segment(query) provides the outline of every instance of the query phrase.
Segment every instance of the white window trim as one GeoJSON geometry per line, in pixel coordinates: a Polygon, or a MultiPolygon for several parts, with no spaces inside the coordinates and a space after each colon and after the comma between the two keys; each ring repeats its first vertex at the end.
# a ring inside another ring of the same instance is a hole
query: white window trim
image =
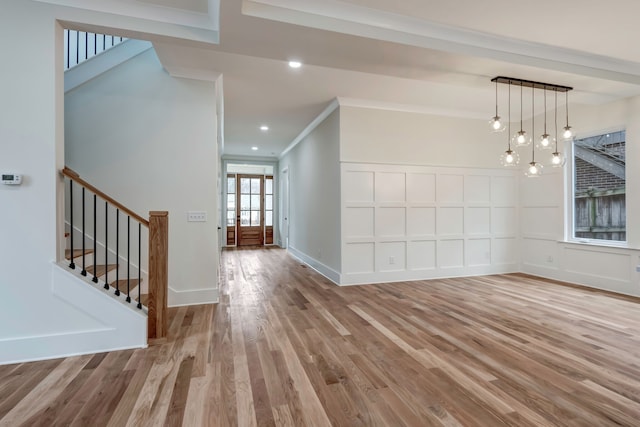
{"type": "MultiPolygon", "coordinates": [[[[576,137],[572,140],[564,142],[564,148],[567,155],[565,167],[565,186],[569,191],[566,192],[565,207],[566,216],[565,221],[565,230],[564,243],[579,244],[591,246],[608,247],[632,249],[628,244],[628,240],[621,241],[580,238],[575,238],[575,217],[574,213],[575,203],[575,179],[574,156],[574,140],[620,131],[626,131],[626,128],[620,128],[616,130],[611,130],[593,133],[593,135],[576,137]]],[[[627,178],[626,167],[625,169],[625,183],[627,178]]]]}

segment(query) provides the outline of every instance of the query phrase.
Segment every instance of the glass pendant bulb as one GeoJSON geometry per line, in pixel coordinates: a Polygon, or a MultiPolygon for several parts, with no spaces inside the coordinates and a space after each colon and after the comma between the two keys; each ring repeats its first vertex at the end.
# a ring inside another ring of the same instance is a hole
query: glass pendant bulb
{"type": "Polygon", "coordinates": [[[543,165],[537,162],[534,161],[530,162],[524,174],[528,177],[537,177],[542,175],[543,165]]]}
{"type": "Polygon", "coordinates": [[[511,149],[507,149],[500,157],[500,163],[502,166],[509,167],[515,166],[519,164],[519,154],[511,149]]]}
{"type": "Polygon", "coordinates": [[[566,164],[566,159],[563,154],[557,151],[556,152],[552,153],[551,166],[554,167],[562,167],[566,164]]]}
{"type": "Polygon", "coordinates": [[[527,146],[531,143],[531,139],[530,139],[527,134],[525,130],[521,130],[517,132],[516,133],[512,139],[513,144],[518,147],[523,147],[527,146]]]}
{"type": "Polygon", "coordinates": [[[496,115],[491,119],[489,123],[492,132],[501,132],[505,130],[505,124],[502,122],[501,117],[496,115]]]}
{"type": "Polygon", "coordinates": [[[572,129],[571,126],[568,125],[563,128],[563,138],[566,139],[571,139],[573,135],[572,129]]]}
{"type": "Polygon", "coordinates": [[[543,150],[548,149],[552,149],[554,145],[554,139],[548,134],[546,133],[542,135],[537,143],[537,148],[543,150]]]}

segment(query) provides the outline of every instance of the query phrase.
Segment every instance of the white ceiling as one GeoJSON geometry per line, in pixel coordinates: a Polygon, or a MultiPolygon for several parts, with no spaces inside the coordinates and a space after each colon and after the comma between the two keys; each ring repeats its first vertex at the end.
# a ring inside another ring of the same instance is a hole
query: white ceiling
{"type": "MultiPolygon", "coordinates": [[[[153,43],[164,66],[177,74],[223,76],[224,98],[224,135],[226,155],[277,156],[336,97],[349,104],[376,106],[486,119],[493,115],[495,89],[489,79],[499,75],[571,86],[575,88],[570,97],[571,103],[598,104],[640,94],[640,50],[634,49],[640,30],[635,20],[640,14],[640,2],[633,0],[611,0],[605,3],[581,0],[550,1],[492,0],[480,2],[473,0],[430,1],[426,0],[243,0],[221,0],[220,9],[220,44],[189,44],[166,41],[153,43]],[[287,60],[300,59],[304,65],[298,70],[288,69],[287,60]],[[268,133],[258,130],[261,124],[270,125],[268,133]]],[[[180,7],[199,12],[206,9],[207,0],[142,0],[166,7],[180,7]]]]}

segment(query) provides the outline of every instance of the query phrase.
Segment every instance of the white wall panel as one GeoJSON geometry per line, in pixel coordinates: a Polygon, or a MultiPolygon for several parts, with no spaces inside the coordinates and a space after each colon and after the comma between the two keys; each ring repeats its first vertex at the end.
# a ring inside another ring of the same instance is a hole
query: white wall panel
{"type": "Polygon", "coordinates": [[[406,269],[406,242],[401,241],[399,242],[381,242],[376,245],[376,271],[384,272],[397,271],[402,271],[406,269]]]}
{"type": "Polygon", "coordinates": [[[432,203],[436,201],[436,175],[432,173],[431,174],[423,173],[406,173],[407,193],[407,200],[410,202],[432,203]]]}
{"type": "Polygon", "coordinates": [[[375,243],[350,243],[345,245],[344,256],[344,265],[343,267],[344,273],[373,273],[375,268],[374,251],[375,243]]]}
{"type": "Polygon", "coordinates": [[[405,202],[405,173],[395,173],[377,172],[375,178],[375,198],[376,202],[405,202]]]}
{"type": "Polygon", "coordinates": [[[464,183],[464,198],[466,202],[475,203],[491,203],[491,175],[466,175],[464,183]]]}
{"type": "Polygon", "coordinates": [[[462,235],[464,231],[464,208],[460,207],[444,207],[439,209],[437,219],[437,234],[441,236],[458,235],[462,235]]]}
{"type": "Polygon", "coordinates": [[[518,203],[517,192],[517,180],[515,176],[493,176],[492,179],[492,192],[491,190],[493,204],[497,206],[514,206],[518,203]]]}
{"type": "Polygon", "coordinates": [[[436,229],[436,208],[432,207],[409,207],[407,214],[407,234],[414,237],[421,236],[431,236],[435,235],[436,229]]]}
{"type": "Polygon", "coordinates": [[[375,235],[380,237],[397,236],[406,236],[406,211],[404,207],[400,208],[381,207],[376,210],[375,225],[375,235]]]}
{"type": "Polygon", "coordinates": [[[492,242],[492,250],[491,254],[492,258],[492,264],[497,265],[514,264],[518,262],[518,256],[519,252],[518,247],[518,240],[515,238],[495,238],[492,242]]]}
{"type": "Polygon", "coordinates": [[[487,266],[491,264],[491,239],[469,239],[466,243],[466,249],[465,253],[467,258],[466,261],[466,265],[471,266],[487,266]]]}
{"type": "Polygon", "coordinates": [[[494,234],[499,236],[510,235],[516,235],[517,231],[517,225],[516,208],[512,207],[494,207],[492,213],[492,221],[491,228],[494,234]]]}
{"type": "Polygon", "coordinates": [[[611,251],[595,250],[577,247],[566,247],[563,254],[565,270],[569,273],[576,273],[583,276],[590,276],[600,279],[615,280],[625,282],[630,281],[630,270],[631,256],[630,254],[611,251]]]}
{"type": "Polygon", "coordinates": [[[464,225],[465,234],[470,236],[483,235],[489,235],[491,232],[491,207],[467,207],[464,215],[465,227],[464,225]]]}
{"type": "Polygon", "coordinates": [[[374,237],[374,207],[365,208],[352,207],[345,210],[343,221],[344,233],[348,238],[361,237],[374,237]]]}
{"type": "Polygon", "coordinates": [[[438,247],[438,261],[439,267],[443,268],[464,267],[464,240],[460,239],[461,240],[440,240],[438,247]]]}
{"type": "Polygon", "coordinates": [[[408,268],[411,270],[434,270],[437,265],[436,252],[437,254],[436,246],[437,242],[433,240],[431,241],[410,241],[408,245],[408,268]]]}
{"type": "Polygon", "coordinates": [[[558,223],[563,224],[563,218],[559,207],[523,207],[521,213],[521,228],[523,236],[542,238],[546,238],[551,240],[555,240],[559,238],[556,231],[558,223]]]}
{"type": "Polygon", "coordinates": [[[443,203],[462,203],[464,200],[464,175],[439,174],[437,178],[437,201],[443,203]]]}
{"type": "Polygon", "coordinates": [[[343,187],[344,199],[349,202],[373,202],[374,198],[374,173],[365,171],[361,172],[348,171],[343,174],[343,187]]]}
{"type": "Polygon", "coordinates": [[[342,163],[342,203],[343,229],[342,234],[343,258],[340,284],[363,283],[510,272],[517,271],[519,256],[517,225],[516,171],[442,167],[351,163],[342,163]]]}

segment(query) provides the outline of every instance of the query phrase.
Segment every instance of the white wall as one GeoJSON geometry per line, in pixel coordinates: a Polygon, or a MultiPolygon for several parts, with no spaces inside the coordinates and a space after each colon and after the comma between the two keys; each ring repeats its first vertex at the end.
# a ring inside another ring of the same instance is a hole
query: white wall
{"type": "MultiPolygon", "coordinates": [[[[532,179],[521,177],[520,182],[521,204],[522,268],[523,272],[631,295],[640,296],[640,273],[636,272],[636,265],[640,265],[640,169],[637,162],[640,157],[640,96],[599,106],[571,106],[571,124],[577,132],[577,138],[601,134],[615,130],[626,129],[626,166],[627,248],[619,248],[580,243],[572,243],[565,240],[571,232],[567,226],[570,220],[572,199],[567,175],[571,170],[570,162],[563,170],[546,167],[543,177],[532,179]]],[[[566,154],[569,147],[566,143],[563,149],[566,154]]]]}
{"type": "Polygon", "coordinates": [[[289,175],[289,250],[328,277],[337,282],[341,268],[340,243],[340,181],[339,148],[340,116],[336,109],[325,120],[280,160],[279,167],[280,172],[286,169],[289,175]]]}
{"type": "Polygon", "coordinates": [[[342,284],[364,283],[497,273],[517,271],[519,259],[517,171],[498,168],[498,158],[503,148],[501,138],[488,132],[485,121],[443,117],[424,114],[353,107],[341,107],[342,215],[342,284]]]}
{"type": "Polygon", "coordinates": [[[169,305],[205,303],[217,300],[217,184],[218,176],[215,83],[170,77],[163,69],[153,50],[149,50],[66,94],[65,99],[65,154],[66,164],[95,186],[144,217],[152,210],[169,210],[169,305]],[[208,222],[187,222],[187,211],[204,211],[208,213],[208,222]]]}
{"type": "MultiPolygon", "coordinates": [[[[0,50],[7,59],[0,68],[0,91],[3,101],[0,108],[0,170],[24,174],[24,182],[20,187],[0,186],[0,290],[0,363],[54,357],[69,354],[103,351],[121,346],[133,346],[125,339],[117,340],[118,325],[106,318],[97,317],[91,307],[79,307],[55,291],[62,287],[75,285],[77,279],[58,270],[54,262],[62,258],[63,238],[62,182],[58,172],[64,165],[63,120],[62,28],[55,23],[57,18],[116,28],[125,25],[146,33],[162,29],[164,35],[171,36],[172,24],[151,24],[143,20],[131,19],[116,15],[95,13],[21,0],[3,0],[0,15],[0,50]],[[105,339],[105,328],[109,330],[109,339],[105,339]]],[[[65,294],[72,299],[78,296],[65,294]]]]}
{"type": "Polygon", "coordinates": [[[351,162],[443,166],[500,168],[498,160],[501,152],[506,150],[506,134],[495,134],[488,132],[488,121],[438,116],[418,113],[355,107],[340,106],[340,137],[341,143],[340,162],[351,162]]]}

